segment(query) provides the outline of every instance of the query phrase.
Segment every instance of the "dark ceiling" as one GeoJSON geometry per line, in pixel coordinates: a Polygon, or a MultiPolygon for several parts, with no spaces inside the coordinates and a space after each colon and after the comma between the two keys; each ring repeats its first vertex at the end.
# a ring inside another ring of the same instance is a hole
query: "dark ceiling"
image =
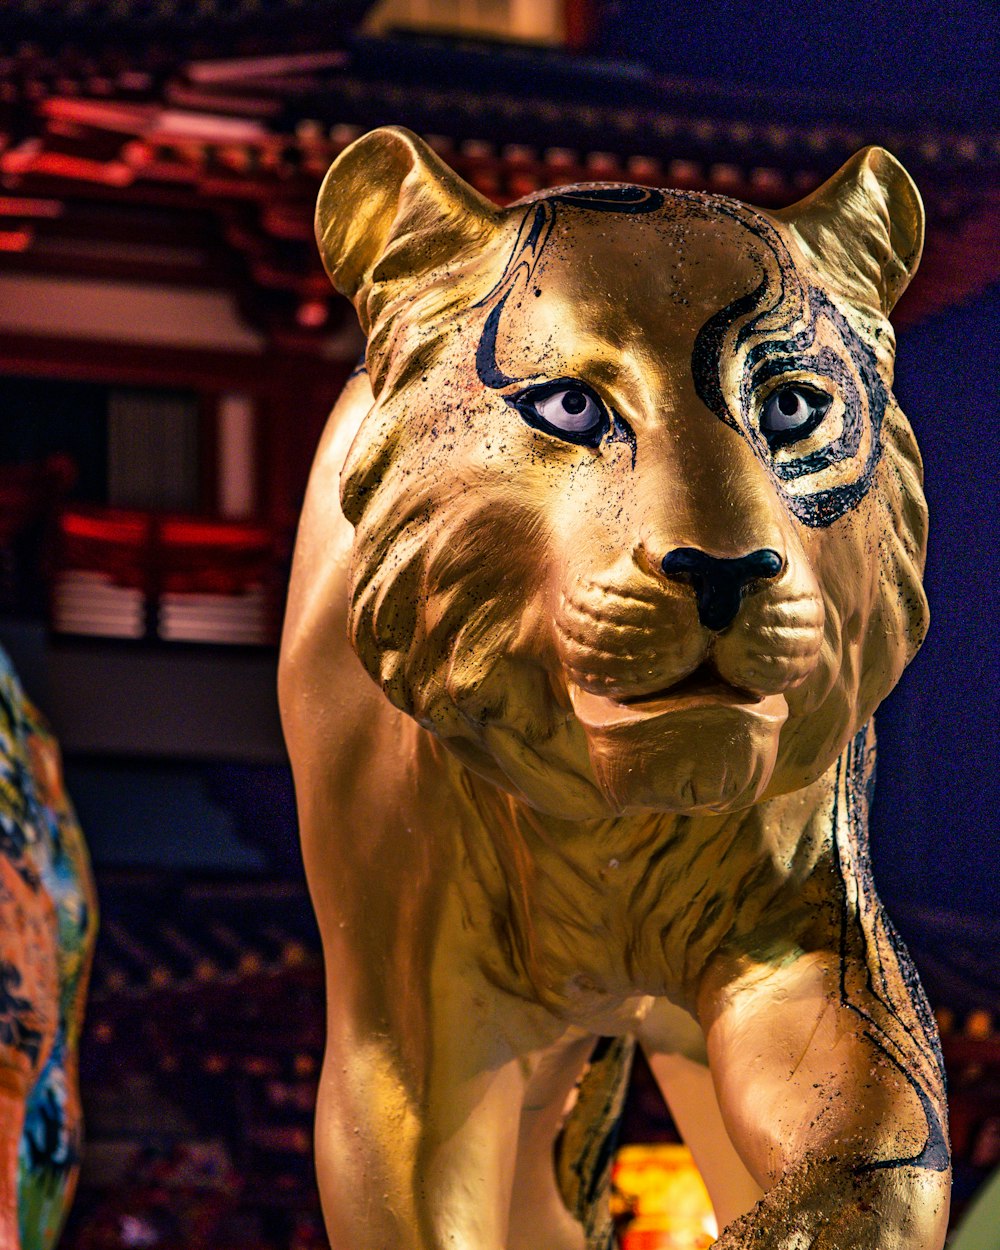
{"type": "Polygon", "coordinates": [[[698,5],[672,0],[598,0],[596,45],[602,54],[644,64],[659,73],[744,86],[774,97],[788,91],[814,94],[829,107],[848,105],[913,114],[915,120],[937,120],[966,129],[995,128],[998,117],[997,67],[1000,62],[1000,6],[985,0],[960,0],[947,4],[916,0],[880,4],[865,0],[838,0],[837,4],[812,0],[699,0],[698,5]]]}

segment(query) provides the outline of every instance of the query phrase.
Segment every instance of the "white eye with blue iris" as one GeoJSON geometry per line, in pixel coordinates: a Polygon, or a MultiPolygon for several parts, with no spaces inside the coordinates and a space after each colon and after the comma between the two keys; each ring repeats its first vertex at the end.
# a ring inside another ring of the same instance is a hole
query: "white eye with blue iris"
{"type": "Polygon", "coordinates": [[[583,434],[594,427],[601,418],[601,411],[594,398],[578,386],[567,386],[565,390],[559,390],[534,401],[533,407],[542,420],[569,434],[583,434]]]}
{"type": "Polygon", "coordinates": [[[529,388],[509,398],[507,402],[516,408],[526,422],[533,427],[571,442],[596,447],[610,427],[611,422],[605,405],[587,385],[570,380],[562,380],[529,388]]]}
{"type": "Polygon", "coordinates": [[[763,406],[760,418],[760,428],[772,449],[799,441],[817,428],[830,408],[832,396],[818,389],[804,384],[784,385],[772,393],[763,406]]]}
{"type": "Polygon", "coordinates": [[[592,429],[601,419],[601,411],[594,399],[580,388],[568,388],[534,401],[534,408],[538,415],[549,424],[566,432],[578,434],[592,429]]]}

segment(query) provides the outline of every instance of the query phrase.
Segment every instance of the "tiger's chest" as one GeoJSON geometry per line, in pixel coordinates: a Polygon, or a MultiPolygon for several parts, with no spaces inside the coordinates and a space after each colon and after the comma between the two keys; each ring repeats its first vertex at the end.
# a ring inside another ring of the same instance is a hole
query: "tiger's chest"
{"type": "Polygon", "coordinates": [[[482,935],[480,960],[490,980],[509,992],[536,999],[570,1022],[608,1034],[633,1029],[654,996],[684,1001],[695,973],[734,923],[739,905],[738,881],[752,871],[752,854],[735,848],[736,833],[730,820],[708,834],[687,818],[653,822],[636,837],[617,837],[606,827],[595,844],[554,847],[520,836],[516,853],[505,854],[506,866],[517,864],[517,880],[502,873],[481,874],[489,896],[490,920],[482,935]]]}
{"type": "Polygon", "coordinates": [[[824,779],[807,790],[725,816],[652,814],[586,825],[555,824],[536,814],[505,806],[503,823],[487,812],[490,828],[466,836],[470,865],[490,907],[489,924],[480,921],[480,960],[488,978],[506,991],[537,1000],[566,1020],[597,1031],[618,1032],[633,1028],[654,997],[692,1006],[702,972],[721,946],[768,924],[779,924],[803,905],[803,886],[824,852],[829,833],[831,796],[824,779]]]}

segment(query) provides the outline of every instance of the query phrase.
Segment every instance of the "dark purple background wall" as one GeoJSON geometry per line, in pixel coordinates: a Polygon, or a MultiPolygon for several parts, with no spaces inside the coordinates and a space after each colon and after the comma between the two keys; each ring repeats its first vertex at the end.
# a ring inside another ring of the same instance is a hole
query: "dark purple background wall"
{"type": "Polygon", "coordinates": [[[879,715],[880,759],[874,850],[879,878],[887,896],[1000,918],[1000,746],[997,668],[1000,660],[1000,537],[997,520],[1000,496],[995,450],[1000,428],[1000,391],[997,362],[1000,291],[994,287],[984,298],[901,334],[898,350],[896,392],[915,429],[924,454],[927,495],[932,523],[926,580],[933,622],[926,644],[879,715]]]}
{"type": "Polygon", "coordinates": [[[978,126],[995,129],[997,117],[996,71],[1000,57],[1000,8],[989,0],[954,0],[944,5],[931,0],[896,0],[895,4],[858,0],[616,0],[595,0],[598,51],[631,62],[640,61],[661,73],[759,90],[764,104],[788,91],[815,95],[819,108],[829,110],[831,101],[851,101],[876,127],[893,99],[906,108],[919,109],[925,123],[932,117],[969,129],[978,126]]]}

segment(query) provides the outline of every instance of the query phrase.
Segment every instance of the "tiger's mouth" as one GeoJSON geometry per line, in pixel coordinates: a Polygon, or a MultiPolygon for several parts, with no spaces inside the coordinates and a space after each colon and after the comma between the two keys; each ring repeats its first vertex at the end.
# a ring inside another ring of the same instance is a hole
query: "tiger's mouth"
{"type": "Polygon", "coordinates": [[[731,701],[755,703],[760,701],[760,696],[736,686],[724,679],[711,664],[704,660],[695,670],[677,682],[658,690],[631,695],[612,696],[612,701],[627,707],[638,707],[658,703],[703,697],[709,700],[731,701]]]}
{"type": "Polygon", "coordinates": [[[689,674],[667,687],[648,692],[609,695],[599,694],[570,683],[569,691],[574,713],[585,727],[604,729],[620,725],[633,725],[687,712],[711,715],[717,709],[748,712],[764,719],[786,719],[788,706],[781,695],[760,695],[734,685],[721,676],[709,662],[705,661],[689,674]]]}

